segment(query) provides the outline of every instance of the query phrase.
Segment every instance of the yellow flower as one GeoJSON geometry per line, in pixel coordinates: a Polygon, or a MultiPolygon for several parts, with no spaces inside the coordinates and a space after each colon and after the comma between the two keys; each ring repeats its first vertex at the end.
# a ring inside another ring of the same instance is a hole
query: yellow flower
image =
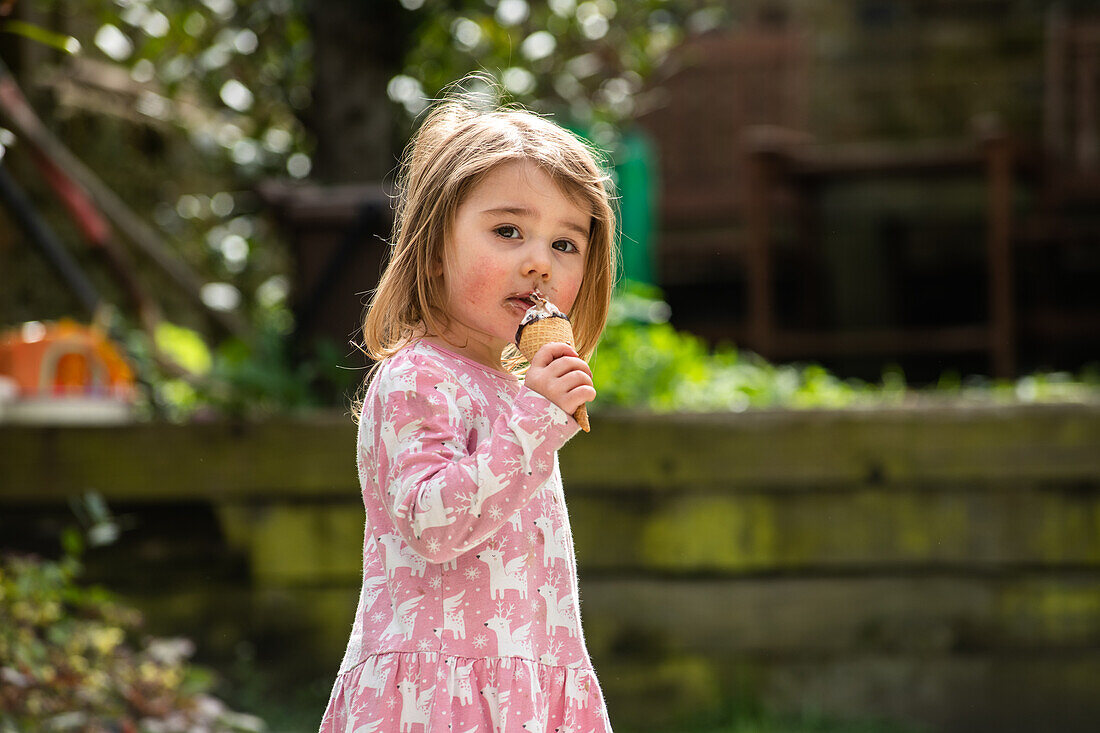
{"type": "Polygon", "coordinates": [[[113,627],[94,629],[91,634],[91,643],[99,654],[105,656],[113,652],[117,647],[123,641],[124,635],[121,629],[113,627]]]}
{"type": "Polygon", "coordinates": [[[61,615],[61,608],[59,603],[55,601],[49,601],[41,608],[41,619],[45,624],[53,623],[60,619],[61,615]]]}
{"type": "Polygon", "coordinates": [[[182,674],[180,670],[175,668],[164,669],[163,678],[163,683],[165,688],[175,690],[182,682],[182,674]]]}
{"type": "Polygon", "coordinates": [[[155,681],[160,671],[158,667],[152,662],[146,661],[140,664],[138,671],[139,673],[139,678],[142,682],[151,683],[155,681]]]}
{"type": "Polygon", "coordinates": [[[109,681],[109,677],[104,671],[97,669],[92,669],[87,675],[85,679],[85,689],[99,691],[105,689],[109,681]]]}

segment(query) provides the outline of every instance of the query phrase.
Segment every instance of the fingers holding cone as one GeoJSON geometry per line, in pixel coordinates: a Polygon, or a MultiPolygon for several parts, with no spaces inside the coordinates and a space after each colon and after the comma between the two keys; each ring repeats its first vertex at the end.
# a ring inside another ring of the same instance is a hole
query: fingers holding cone
{"type": "MultiPolygon", "coordinates": [[[[547,343],[556,342],[564,343],[575,349],[571,325],[566,318],[558,317],[548,317],[539,319],[526,324],[521,328],[517,345],[520,351],[529,362],[533,360],[536,353],[547,343]]],[[[586,405],[582,404],[572,415],[584,432],[590,432],[590,425],[586,405]]]]}

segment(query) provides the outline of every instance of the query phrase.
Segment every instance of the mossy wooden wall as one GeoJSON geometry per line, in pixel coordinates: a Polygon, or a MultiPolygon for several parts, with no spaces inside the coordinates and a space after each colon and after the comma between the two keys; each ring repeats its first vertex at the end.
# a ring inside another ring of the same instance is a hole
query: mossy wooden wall
{"type": "MultiPolygon", "coordinates": [[[[788,709],[813,708],[847,716],[882,716],[926,721],[939,730],[1092,730],[1100,709],[1100,406],[1067,405],[1002,408],[749,413],[717,416],[598,416],[591,434],[578,436],[562,451],[561,460],[578,554],[584,627],[615,720],[667,728],[669,721],[743,694],[788,709]]],[[[354,428],[341,416],[253,424],[154,425],[119,428],[0,428],[0,546],[85,489],[98,489],[128,527],[100,573],[148,610],[154,626],[190,634],[209,647],[230,646],[244,636],[262,646],[265,660],[294,659],[306,671],[332,675],[338,663],[357,596],[363,520],[354,465],[354,428]]]]}

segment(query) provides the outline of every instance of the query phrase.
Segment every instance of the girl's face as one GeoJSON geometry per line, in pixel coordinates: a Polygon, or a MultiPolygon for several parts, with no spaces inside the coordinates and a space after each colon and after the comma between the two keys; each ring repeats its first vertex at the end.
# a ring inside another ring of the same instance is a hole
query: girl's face
{"type": "Polygon", "coordinates": [[[503,347],[512,342],[522,317],[531,304],[524,298],[536,288],[565,314],[570,312],[582,282],[591,215],[563,193],[551,178],[532,162],[506,162],[491,170],[468,194],[458,208],[445,249],[444,261],[437,270],[444,280],[445,309],[452,322],[445,336],[447,346],[478,362],[500,370],[503,347]]]}

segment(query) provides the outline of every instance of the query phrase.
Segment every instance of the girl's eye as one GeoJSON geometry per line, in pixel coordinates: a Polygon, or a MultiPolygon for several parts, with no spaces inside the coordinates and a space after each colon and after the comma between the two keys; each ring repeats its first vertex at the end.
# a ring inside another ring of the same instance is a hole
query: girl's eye
{"type": "Polygon", "coordinates": [[[575,244],[568,240],[557,240],[552,246],[560,251],[568,253],[579,251],[575,244]]]}
{"type": "Polygon", "coordinates": [[[506,239],[514,239],[519,237],[519,231],[516,227],[508,225],[509,226],[502,226],[495,229],[495,232],[506,239]]]}

